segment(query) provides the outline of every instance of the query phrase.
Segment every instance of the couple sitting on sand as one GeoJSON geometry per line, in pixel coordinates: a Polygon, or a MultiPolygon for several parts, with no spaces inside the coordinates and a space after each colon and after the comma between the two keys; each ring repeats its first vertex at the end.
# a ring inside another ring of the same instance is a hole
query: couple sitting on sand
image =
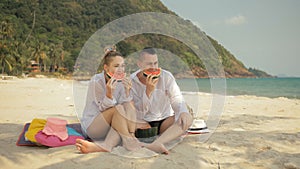
{"type": "Polygon", "coordinates": [[[76,140],[76,146],[79,151],[83,153],[100,152],[110,152],[113,148],[121,143],[127,150],[132,151],[145,147],[155,152],[167,154],[169,153],[164,144],[177,138],[183,134],[188,129],[192,122],[192,117],[189,113],[179,88],[173,76],[170,72],[161,69],[160,76],[145,74],[144,71],[150,68],[158,68],[158,58],[154,48],[145,48],[140,52],[137,64],[140,69],[130,75],[130,79],[125,77],[121,80],[117,80],[125,72],[124,60],[123,56],[113,47],[105,50],[105,55],[103,59],[103,71],[93,76],[89,83],[86,103],[81,121],[83,130],[94,142],[80,139],[76,140]],[[159,137],[151,143],[145,143],[141,142],[136,138],[135,133],[137,129],[145,129],[153,127],[154,123],[158,128],[159,137]],[[119,76],[114,76],[114,74],[119,74],[119,76]]]}

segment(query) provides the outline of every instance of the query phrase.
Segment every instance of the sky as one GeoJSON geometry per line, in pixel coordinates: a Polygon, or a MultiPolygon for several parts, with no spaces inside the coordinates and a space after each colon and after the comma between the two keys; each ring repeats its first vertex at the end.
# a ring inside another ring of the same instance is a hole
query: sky
{"type": "Polygon", "coordinates": [[[190,20],[209,36],[216,40],[229,51],[248,68],[250,67],[262,70],[272,75],[281,76],[289,76],[300,77],[300,0],[225,0],[161,0],[164,5],[170,10],[174,12],[182,18],[190,20]]]}

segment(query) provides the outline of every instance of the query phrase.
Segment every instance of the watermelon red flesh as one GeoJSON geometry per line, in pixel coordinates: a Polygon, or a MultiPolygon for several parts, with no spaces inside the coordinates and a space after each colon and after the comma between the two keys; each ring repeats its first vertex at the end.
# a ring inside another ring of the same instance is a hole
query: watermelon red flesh
{"type": "Polygon", "coordinates": [[[152,76],[157,77],[161,74],[161,69],[159,68],[149,68],[143,71],[144,76],[148,77],[146,76],[150,75],[154,75],[152,76]]]}
{"type": "Polygon", "coordinates": [[[122,80],[126,75],[126,73],[121,72],[117,72],[113,74],[114,73],[108,72],[107,75],[109,78],[113,77],[114,78],[118,81],[122,81],[122,80]]]}

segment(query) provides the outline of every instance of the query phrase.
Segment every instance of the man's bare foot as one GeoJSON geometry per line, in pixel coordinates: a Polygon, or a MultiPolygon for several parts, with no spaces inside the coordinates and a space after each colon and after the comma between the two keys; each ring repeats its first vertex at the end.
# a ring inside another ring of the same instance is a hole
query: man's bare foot
{"type": "Polygon", "coordinates": [[[155,152],[168,155],[169,153],[169,152],[165,147],[163,144],[154,142],[150,144],[144,144],[144,148],[145,147],[155,152]]]}
{"type": "Polygon", "coordinates": [[[85,153],[100,152],[110,152],[111,150],[111,148],[104,143],[100,144],[101,145],[95,144],[95,143],[80,139],[76,139],[76,144],[75,144],[77,149],[82,153],[87,154],[85,153]]]}
{"type": "Polygon", "coordinates": [[[137,138],[133,137],[129,137],[123,136],[125,137],[122,137],[123,146],[128,150],[130,151],[134,151],[139,149],[141,148],[141,144],[137,138]]]}

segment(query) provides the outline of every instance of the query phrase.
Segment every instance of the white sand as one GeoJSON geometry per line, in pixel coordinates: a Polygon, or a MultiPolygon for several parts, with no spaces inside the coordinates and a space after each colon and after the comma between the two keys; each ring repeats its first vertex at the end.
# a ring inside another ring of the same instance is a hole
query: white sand
{"type": "MultiPolygon", "coordinates": [[[[289,169],[300,168],[300,100],[294,100],[283,98],[277,98],[273,99],[261,97],[249,96],[226,96],[224,109],[219,126],[209,139],[203,143],[198,141],[198,136],[187,136],[182,143],[179,144],[171,150],[169,155],[160,155],[155,157],[140,159],[134,159],[122,157],[109,153],[103,153],[81,154],[76,150],[74,146],[68,146],[56,148],[28,147],[20,147],[15,145],[24,124],[35,118],[59,117],[68,120],[68,122],[78,122],[74,104],[72,82],[71,80],[65,80],[42,78],[29,78],[26,79],[0,80],[0,130],[0,149],[1,153],[0,158],[0,168],[95,168],[103,168],[126,169],[136,168],[151,169],[155,168],[174,169],[181,169],[218,168],[218,163],[221,168],[229,169],[242,168],[260,169],[265,168],[280,169],[285,168],[289,169]]],[[[205,94],[197,95],[185,95],[186,101],[195,108],[196,102],[200,97],[199,116],[206,119],[211,108],[211,95],[205,94]]]]}

